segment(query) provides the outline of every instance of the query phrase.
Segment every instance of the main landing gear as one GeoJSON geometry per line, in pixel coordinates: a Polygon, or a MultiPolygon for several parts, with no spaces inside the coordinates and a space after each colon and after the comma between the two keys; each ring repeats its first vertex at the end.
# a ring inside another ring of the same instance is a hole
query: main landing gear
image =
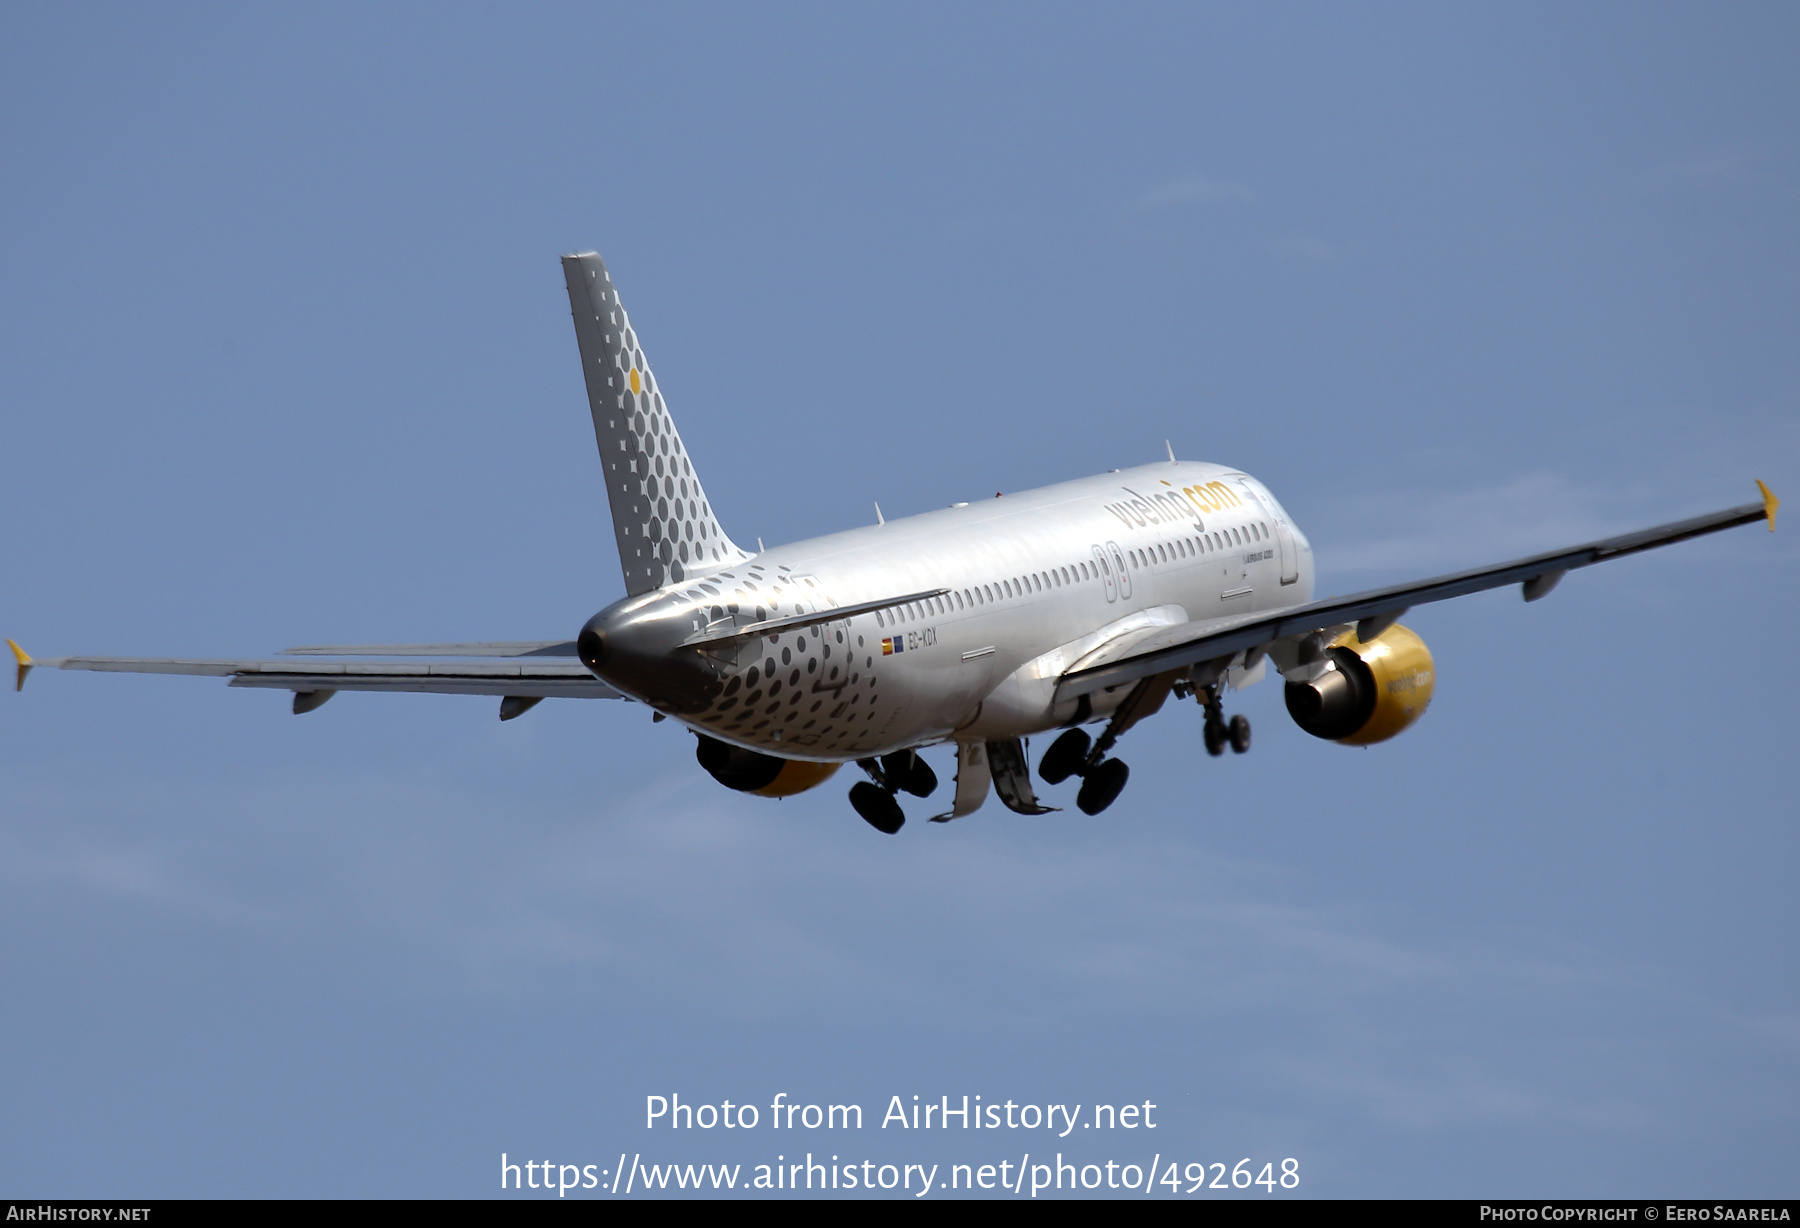
{"type": "Polygon", "coordinates": [[[1247,752],[1251,744],[1250,722],[1241,714],[1231,717],[1228,723],[1224,718],[1218,688],[1215,684],[1206,687],[1197,694],[1206,714],[1203,736],[1205,747],[1209,755],[1216,757],[1222,755],[1227,744],[1236,753],[1241,754],[1247,752]]]}
{"type": "Polygon", "coordinates": [[[1092,816],[1105,811],[1118,797],[1129,779],[1129,767],[1121,761],[1105,758],[1120,736],[1139,721],[1157,712],[1172,690],[1174,675],[1159,675],[1140,680],[1119,704],[1101,737],[1090,745],[1088,735],[1080,728],[1070,729],[1058,738],[1040,762],[1039,773],[1048,783],[1055,784],[1074,774],[1083,777],[1077,798],[1077,808],[1092,816]]]}
{"type": "Polygon", "coordinates": [[[849,800],[858,814],[879,831],[890,835],[898,832],[904,824],[905,816],[896,797],[896,792],[903,791],[918,797],[927,797],[937,788],[938,782],[935,772],[914,750],[908,749],[880,758],[859,760],[858,764],[870,777],[870,781],[859,782],[849,791],[849,800]]]}
{"type": "Polygon", "coordinates": [[[1040,760],[1039,776],[1049,784],[1060,784],[1074,774],[1082,777],[1076,805],[1086,814],[1097,815],[1106,809],[1118,798],[1129,778],[1129,768],[1122,760],[1104,758],[1107,740],[1103,734],[1101,748],[1097,754],[1087,731],[1078,728],[1064,731],[1040,760]]]}
{"type": "MultiPolygon", "coordinates": [[[[1107,809],[1118,797],[1129,779],[1129,767],[1122,761],[1105,757],[1121,734],[1138,721],[1156,712],[1171,691],[1185,698],[1193,684],[1184,680],[1178,685],[1166,676],[1142,680],[1120,705],[1098,741],[1092,741],[1084,729],[1072,728],[1060,735],[1040,760],[1039,774],[1048,784],[1059,784],[1073,775],[1082,777],[1076,805],[1086,814],[1096,815],[1107,809]]],[[[1204,742],[1209,755],[1219,756],[1228,744],[1236,754],[1247,753],[1252,740],[1249,720],[1241,714],[1225,719],[1216,682],[1194,691],[1205,712],[1204,742]]]]}

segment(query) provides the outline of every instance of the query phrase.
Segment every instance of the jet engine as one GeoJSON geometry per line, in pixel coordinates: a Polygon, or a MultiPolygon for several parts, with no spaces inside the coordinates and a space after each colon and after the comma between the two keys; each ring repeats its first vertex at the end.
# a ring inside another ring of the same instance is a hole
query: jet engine
{"type": "Polygon", "coordinates": [[[839,764],[785,759],[738,747],[704,735],[698,735],[696,757],[701,766],[720,783],[731,789],[765,797],[786,797],[806,791],[824,782],[838,770],[839,764]]]}
{"type": "Polygon", "coordinates": [[[1366,644],[1352,630],[1332,641],[1325,651],[1325,669],[1310,681],[1287,681],[1284,698],[1290,715],[1303,730],[1318,737],[1350,745],[1365,746],[1387,740],[1413,724],[1426,710],[1434,690],[1434,667],[1429,650],[1418,635],[1397,623],[1366,644]]]}

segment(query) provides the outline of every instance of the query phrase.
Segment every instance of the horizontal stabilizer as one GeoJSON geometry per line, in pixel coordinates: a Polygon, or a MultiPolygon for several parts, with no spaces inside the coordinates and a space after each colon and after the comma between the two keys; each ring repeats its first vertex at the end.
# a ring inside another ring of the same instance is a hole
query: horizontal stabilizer
{"type": "Polygon", "coordinates": [[[945,595],[952,591],[947,588],[938,588],[895,597],[863,602],[847,606],[822,608],[814,612],[761,621],[744,626],[714,631],[704,631],[685,641],[688,646],[701,646],[741,641],[777,634],[788,629],[847,619],[945,595]]]}

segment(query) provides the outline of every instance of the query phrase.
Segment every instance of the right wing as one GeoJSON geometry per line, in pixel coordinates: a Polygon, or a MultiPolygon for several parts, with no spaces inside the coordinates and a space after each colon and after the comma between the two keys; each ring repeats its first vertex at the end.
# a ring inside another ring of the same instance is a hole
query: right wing
{"type": "Polygon", "coordinates": [[[1220,662],[1243,650],[1264,647],[1282,639],[1296,639],[1332,628],[1355,624],[1361,640],[1373,639],[1411,607],[1517,583],[1529,602],[1547,594],[1567,571],[1765,519],[1773,532],[1779,500],[1759,481],[1762,501],[1582,545],[1481,568],[1263,613],[1174,625],[1108,645],[1083,660],[1059,680],[1055,698],[1060,701],[1207,662],[1220,662]]]}

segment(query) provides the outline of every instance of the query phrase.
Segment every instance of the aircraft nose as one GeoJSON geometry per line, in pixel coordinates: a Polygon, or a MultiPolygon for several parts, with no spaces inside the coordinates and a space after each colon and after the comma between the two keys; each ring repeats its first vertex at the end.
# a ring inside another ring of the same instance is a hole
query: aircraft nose
{"type": "Polygon", "coordinates": [[[665,710],[695,714],[707,708],[724,684],[715,665],[681,642],[692,629],[677,611],[653,606],[634,608],[609,607],[590,618],[576,639],[578,656],[591,672],[624,692],[665,710]]]}

